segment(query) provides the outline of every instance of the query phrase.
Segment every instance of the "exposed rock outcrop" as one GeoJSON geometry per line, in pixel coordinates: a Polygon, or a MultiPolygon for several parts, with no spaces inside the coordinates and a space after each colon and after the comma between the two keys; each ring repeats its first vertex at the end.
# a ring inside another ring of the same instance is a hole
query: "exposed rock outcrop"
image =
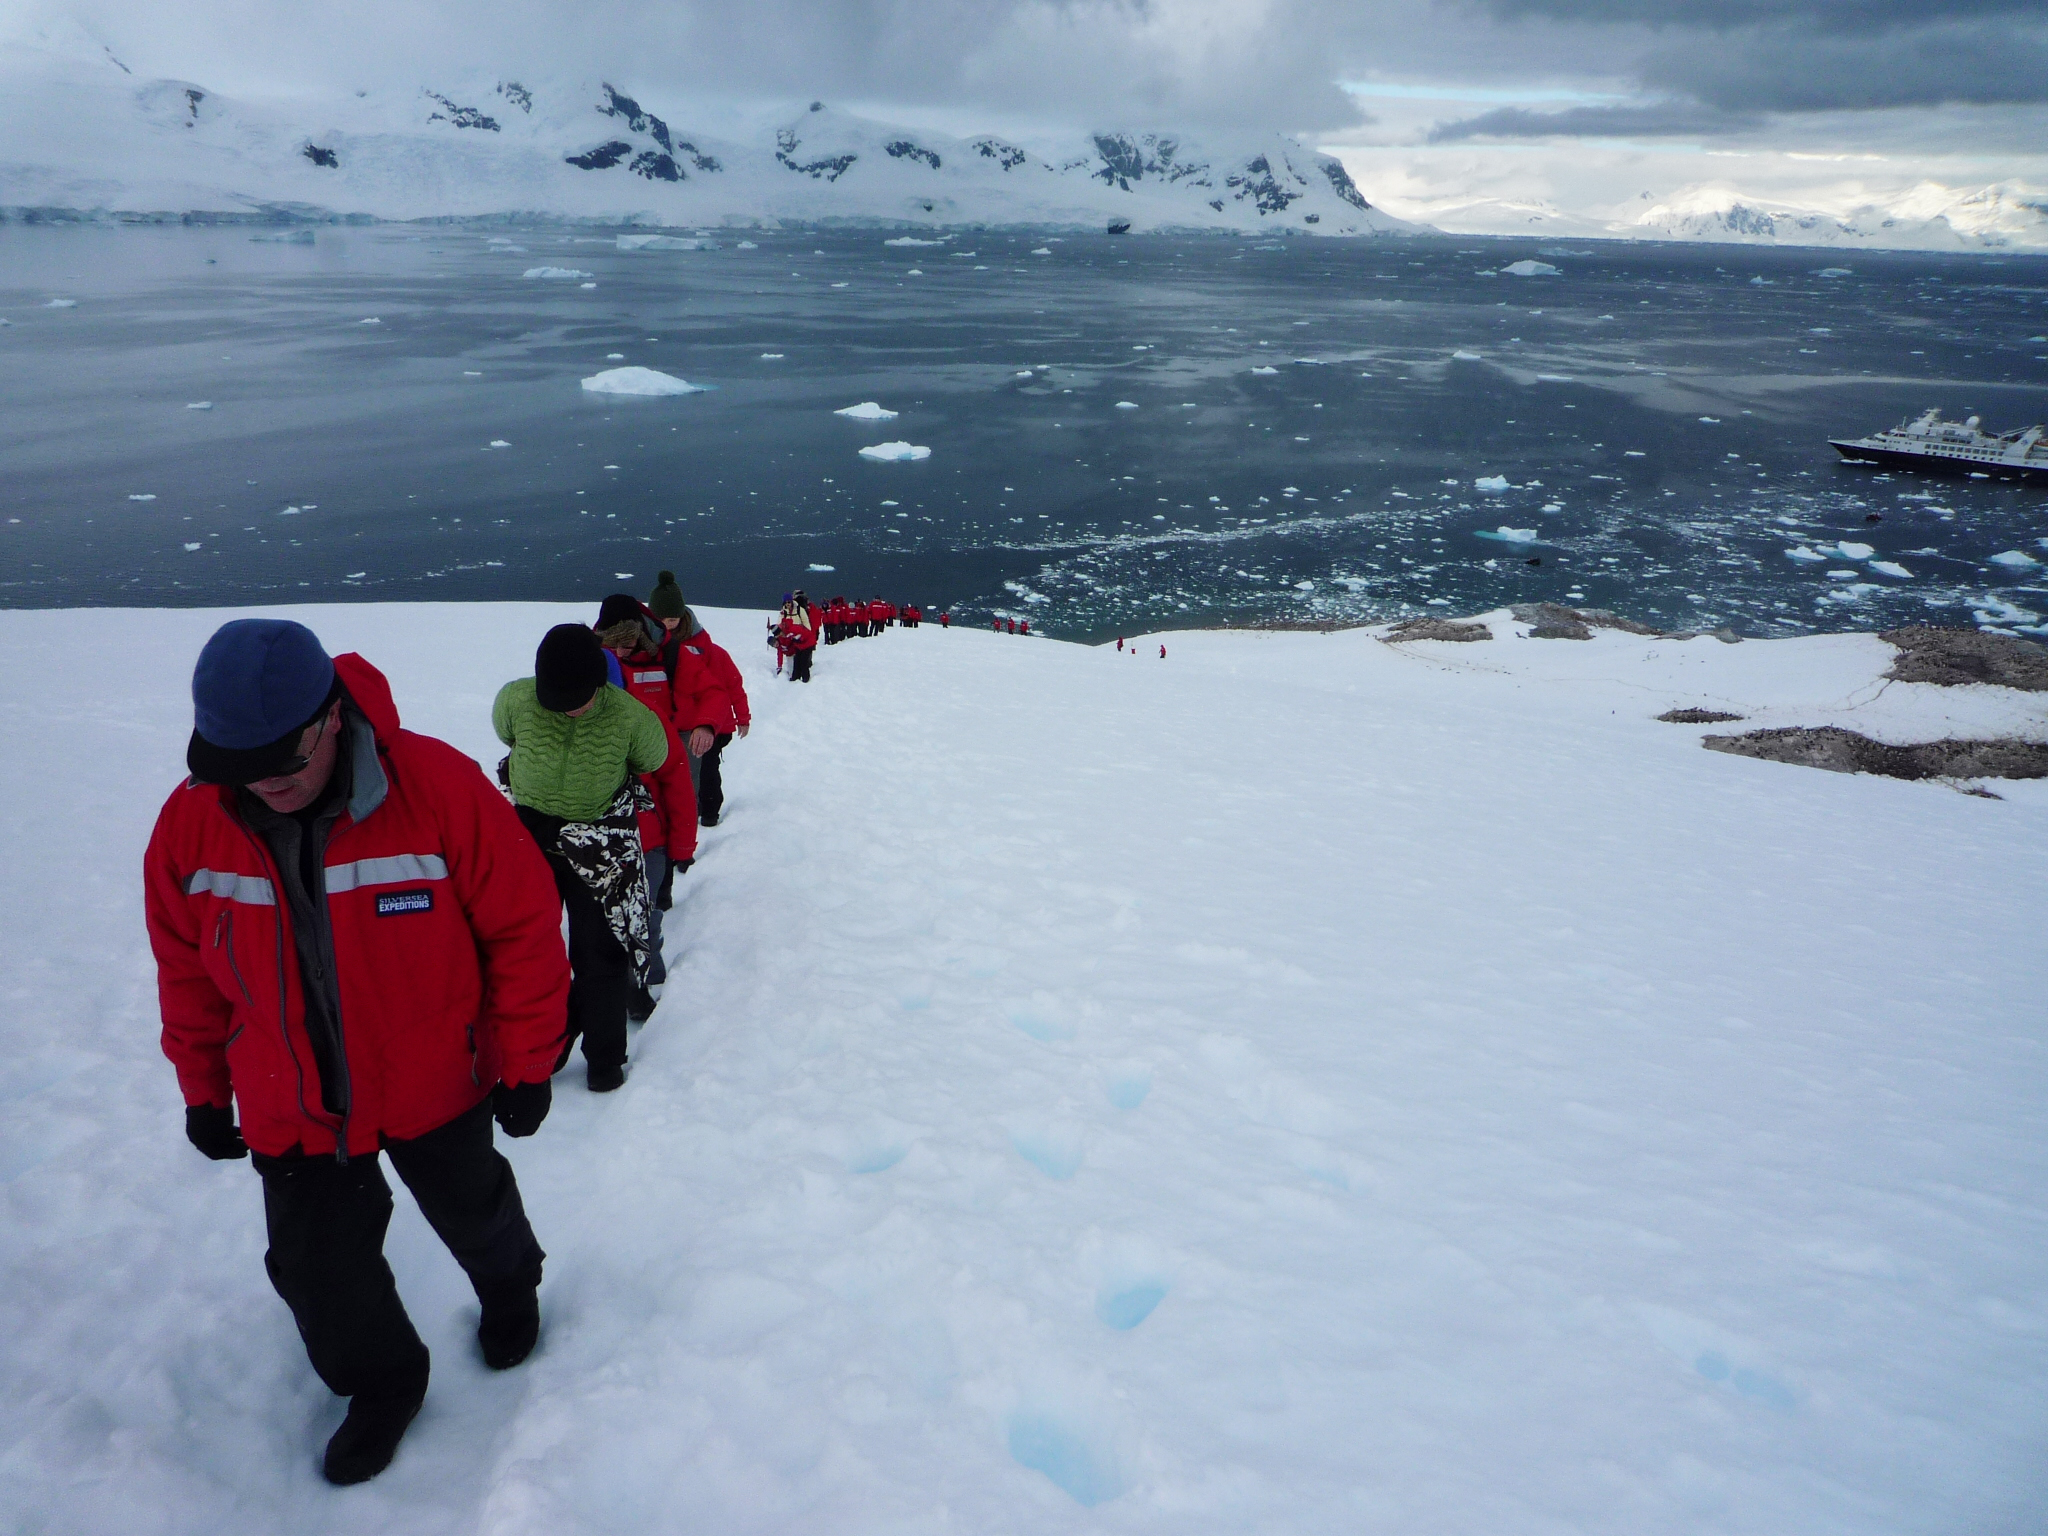
{"type": "Polygon", "coordinates": [[[2010,636],[1983,633],[1977,630],[1912,626],[1881,632],[1879,637],[1896,647],[1898,655],[1886,676],[1893,680],[1951,686],[1986,683],[2027,691],[2048,691],[2048,647],[2010,636]]]}
{"type": "Polygon", "coordinates": [[[1997,777],[2016,779],[2048,778],[2048,744],[2011,740],[1945,740],[1901,746],[1888,745],[1839,727],[1765,729],[1740,735],[1703,737],[1701,744],[1709,750],[1848,773],[1869,773],[1906,780],[1997,777]]]}

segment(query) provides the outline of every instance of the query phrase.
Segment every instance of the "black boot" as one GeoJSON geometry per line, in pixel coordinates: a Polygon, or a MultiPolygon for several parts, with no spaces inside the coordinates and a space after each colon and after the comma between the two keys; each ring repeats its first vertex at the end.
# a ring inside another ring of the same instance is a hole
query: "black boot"
{"type": "Polygon", "coordinates": [[[359,1393],[350,1399],[348,1413],[327,1444],[322,1468],[327,1481],[339,1485],[359,1484],[375,1477],[389,1465],[404,1434],[424,1401],[425,1381],[423,1376],[416,1384],[393,1390],[359,1393]]]}
{"type": "Polygon", "coordinates": [[[480,1296],[482,1313],[477,1335],[486,1365],[495,1370],[505,1370],[520,1364],[529,1356],[537,1341],[539,1325],[537,1281],[531,1284],[519,1282],[493,1288],[480,1296]]]}
{"type": "Polygon", "coordinates": [[[631,1022],[643,1024],[649,1020],[656,1007],[656,1000],[646,986],[636,986],[629,1005],[628,1016],[631,1022]]]}
{"type": "Polygon", "coordinates": [[[591,1063],[587,1069],[587,1086],[591,1093],[606,1093],[614,1091],[624,1084],[626,1073],[624,1064],[602,1065],[591,1063]]]}

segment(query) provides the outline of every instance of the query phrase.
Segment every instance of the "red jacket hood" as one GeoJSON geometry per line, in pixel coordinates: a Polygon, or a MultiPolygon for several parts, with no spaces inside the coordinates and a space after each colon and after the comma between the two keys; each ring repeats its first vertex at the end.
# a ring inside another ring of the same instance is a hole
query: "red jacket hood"
{"type": "Polygon", "coordinates": [[[336,672],[355,705],[372,727],[380,746],[387,747],[400,729],[400,719],[387,678],[358,653],[346,653],[333,659],[336,672]]]}

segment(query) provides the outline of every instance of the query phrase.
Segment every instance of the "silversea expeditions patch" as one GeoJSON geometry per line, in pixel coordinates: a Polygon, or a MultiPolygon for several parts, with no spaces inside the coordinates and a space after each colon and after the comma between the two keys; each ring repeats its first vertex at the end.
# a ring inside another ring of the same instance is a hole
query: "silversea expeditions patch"
{"type": "Polygon", "coordinates": [[[430,911],[433,904],[433,893],[429,888],[381,893],[376,899],[376,912],[378,916],[398,915],[430,911]]]}

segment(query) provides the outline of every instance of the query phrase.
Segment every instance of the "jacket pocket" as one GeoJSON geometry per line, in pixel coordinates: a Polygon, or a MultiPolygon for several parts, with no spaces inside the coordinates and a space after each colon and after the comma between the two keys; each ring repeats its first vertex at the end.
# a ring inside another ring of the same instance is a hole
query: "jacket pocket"
{"type": "MultiPolygon", "coordinates": [[[[224,906],[218,914],[215,927],[214,948],[223,951],[229,971],[241,992],[245,1006],[253,1008],[253,998],[240,971],[233,944],[233,906],[224,906]]],[[[238,1035],[241,1031],[239,1026],[234,1033],[238,1035]]]]}

